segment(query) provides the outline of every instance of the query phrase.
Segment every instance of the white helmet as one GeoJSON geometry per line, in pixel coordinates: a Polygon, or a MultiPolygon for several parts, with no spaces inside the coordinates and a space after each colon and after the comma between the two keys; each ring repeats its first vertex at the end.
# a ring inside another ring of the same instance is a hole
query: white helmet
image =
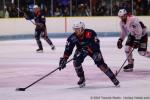
{"type": "Polygon", "coordinates": [[[38,5],[34,5],[33,8],[34,9],[38,8],[38,5]]]}
{"type": "Polygon", "coordinates": [[[73,25],[73,29],[80,28],[86,29],[85,28],[85,24],[83,22],[79,21],[77,23],[76,21],[73,25]]]}
{"type": "Polygon", "coordinates": [[[126,13],[127,15],[127,11],[124,9],[120,9],[118,13],[118,16],[121,17],[125,15],[126,13]]]}

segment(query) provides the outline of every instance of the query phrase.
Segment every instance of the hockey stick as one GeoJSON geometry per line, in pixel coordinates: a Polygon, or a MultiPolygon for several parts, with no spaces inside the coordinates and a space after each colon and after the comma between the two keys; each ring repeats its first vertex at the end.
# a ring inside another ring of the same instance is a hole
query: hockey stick
{"type": "Polygon", "coordinates": [[[134,50],[134,48],[133,48],[124,62],[118,71],[116,71],[115,76],[117,76],[126,62],[127,61],[129,57],[132,53],[134,50]]]}
{"type": "MultiPolygon", "coordinates": [[[[26,14],[27,15],[26,13],[18,8],[17,9],[19,12],[24,14],[24,18],[26,14]]],[[[35,22],[31,21],[33,20],[28,20],[33,24],[36,25],[35,22]]]]}
{"type": "MultiPolygon", "coordinates": [[[[41,80],[45,78],[59,69],[61,67],[59,67],[55,69],[44,76],[40,78],[34,82],[27,86],[23,88],[16,88],[16,91],[24,91],[30,87],[37,83],[41,80]]],[[[66,64],[73,60],[75,58],[71,58],[73,59],[68,60],[66,64]]]]}

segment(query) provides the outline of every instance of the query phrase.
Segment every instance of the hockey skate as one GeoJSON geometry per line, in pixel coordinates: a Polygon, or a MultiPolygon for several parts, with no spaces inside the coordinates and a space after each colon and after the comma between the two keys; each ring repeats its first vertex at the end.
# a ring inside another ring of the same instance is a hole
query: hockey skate
{"type": "Polygon", "coordinates": [[[124,72],[132,72],[133,70],[133,64],[129,64],[124,67],[124,72]]]}
{"type": "Polygon", "coordinates": [[[54,50],[55,50],[55,46],[53,45],[51,45],[51,49],[54,50]]]}
{"type": "Polygon", "coordinates": [[[85,78],[83,77],[81,77],[78,82],[79,87],[81,88],[85,86],[85,78]]]}
{"type": "Polygon", "coordinates": [[[113,79],[112,80],[113,84],[117,87],[120,87],[119,83],[121,83],[115,78],[113,79]]]}
{"type": "Polygon", "coordinates": [[[43,49],[40,49],[40,48],[35,51],[38,53],[43,53],[43,49]]]}

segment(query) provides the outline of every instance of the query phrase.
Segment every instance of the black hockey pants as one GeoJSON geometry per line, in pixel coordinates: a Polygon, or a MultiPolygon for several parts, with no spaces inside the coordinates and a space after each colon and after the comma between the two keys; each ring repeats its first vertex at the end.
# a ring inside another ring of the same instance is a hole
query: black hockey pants
{"type": "MultiPolygon", "coordinates": [[[[102,52],[95,52],[91,55],[89,55],[94,61],[98,68],[100,68],[111,80],[115,78],[115,76],[111,70],[104,61],[103,57],[101,53],[102,52]]],[[[73,62],[75,69],[76,72],[78,77],[84,77],[84,72],[82,66],[82,64],[84,60],[87,55],[80,56],[76,56],[81,52],[77,50],[76,51],[74,55],[75,58],[73,62]]]]}
{"type": "Polygon", "coordinates": [[[35,33],[35,37],[37,44],[39,48],[39,49],[43,49],[43,47],[40,39],[41,35],[43,39],[44,38],[45,41],[50,45],[52,45],[52,41],[47,37],[49,36],[45,36],[44,31],[40,30],[36,30],[35,33]]]}

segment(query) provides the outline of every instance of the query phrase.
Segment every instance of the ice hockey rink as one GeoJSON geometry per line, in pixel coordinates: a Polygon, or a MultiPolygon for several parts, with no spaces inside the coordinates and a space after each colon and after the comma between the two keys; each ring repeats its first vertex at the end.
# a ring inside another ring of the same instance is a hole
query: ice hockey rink
{"type": "MultiPolygon", "coordinates": [[[[98,69],[90,57],[86,58],[83,64],[84,72],[85,70],[86,83],[86,87],[80,89],[77,84],[78,78],[76,75],[72,62],[69,62],[64,70],[60,71],[58,70],[44,79],[29,88],[25,91],[15,91],[16,88],[23,88],[50,72],[58,67],[59,62],[59,58],[63,55],[64,47],[66,42],[66,38],[51,38],[56,47],[56,51],[52,51],[48,44],[42,40],[44,51],[43,53],[37,53],[34,51],[38,48],[34,39],[20,40],[0,41],[0,100],[150,100],[150,59],[138,55],[137,50],[134,51],[135,65],[134,72],[125,72],[121,71],[117,77],[120,82],[120,87],[115,87],[105,74],[98,69]]],[[[124,49],[119,50],[116,46],[117,37],[100,37],[101,45],[101,50],[105,61],[112,70],[114,72],[120,68],[126,58],[125,56],[124,49]]],[[[148,50],[150,50],[150,46],[148,46],[148,50]]]]}

